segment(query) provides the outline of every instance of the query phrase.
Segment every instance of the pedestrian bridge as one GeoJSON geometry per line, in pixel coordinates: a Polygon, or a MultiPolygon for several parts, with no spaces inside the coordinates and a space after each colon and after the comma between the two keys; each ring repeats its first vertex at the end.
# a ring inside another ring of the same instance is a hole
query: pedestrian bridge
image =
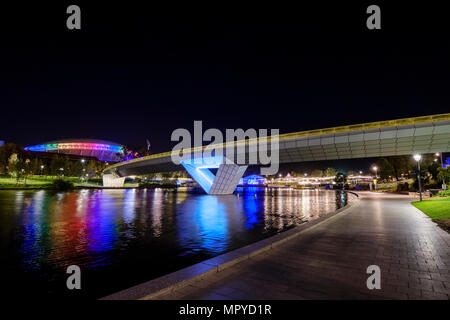
{"type": "MultiPolygon", "coordinates": [[[[298,132],[278,135],[279,143],[276,150],[270,149],[279,153],[279,163],[288,163],[313,161],[376,157],[387,156],[420,154],[450,151],[450,113],[443,114],[368,123],[298,132]]],[[[105,169],[103,179],[105,186],[121,187],[126,176],[185,170],[192,176],[207,193],[214,194],[231,194],[247,168],[247,164],[236,164],[236,158],[244,154],[246,160],[253,156],[259,159],[252,146],[259,143],[261,138],[236,141],[231,144],[237,147],[242,145],[241,154],[234,152],[232,156],[227,156],[226,149],[230,144],[220,144],[225,150],[223,156],[210,157],[207,165],[191,160],[186,160],[177,165],[171,160],[172,151],[152,155],[112,165],[105,169]],[[211,172],[211,168],[217,169],[216,176],[211,172]],[[224,163],[225,158],[229,159],[232,163],[224,163]]],[[[202,159],[205,146],[188,149],[184,151],[190,153],[193,159],[202,159]]]]}

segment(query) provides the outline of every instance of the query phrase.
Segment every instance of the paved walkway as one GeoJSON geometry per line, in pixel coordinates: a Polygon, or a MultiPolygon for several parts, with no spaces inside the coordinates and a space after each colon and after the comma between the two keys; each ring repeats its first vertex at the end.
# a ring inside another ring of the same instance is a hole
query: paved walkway
{"type": "Polygon", "coordinates": [[[411,199],[403,196],[369,193],[363,193],[359,203],[351,208],[327,220],[316,227],[306,230],[295,239],[267,252],[254,257],[167,295],[159,296],[158,299],[450,299],[450,235],[438,227],[425,215],[410,204],[411,199]],[[366,284],[367,277],[366,268],[370,265],[378,265],[381,270],[381,290],[368,290],[366,284]]]}

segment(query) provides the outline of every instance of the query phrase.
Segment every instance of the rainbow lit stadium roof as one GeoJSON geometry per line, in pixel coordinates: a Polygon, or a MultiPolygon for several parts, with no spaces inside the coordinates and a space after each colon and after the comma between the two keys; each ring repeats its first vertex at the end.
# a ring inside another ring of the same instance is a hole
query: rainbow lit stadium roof
{"type": "Polygon", "coordinates": [[[75,139],[73,140],[62,140],[50,142],[44,144],[27,147],[24,150],[39,152],[46,152],[66,154],[95,157],[103,161],[119,161],[124,152],[124,146],[119,144],[106,141],[98,140],[75,139]]]}

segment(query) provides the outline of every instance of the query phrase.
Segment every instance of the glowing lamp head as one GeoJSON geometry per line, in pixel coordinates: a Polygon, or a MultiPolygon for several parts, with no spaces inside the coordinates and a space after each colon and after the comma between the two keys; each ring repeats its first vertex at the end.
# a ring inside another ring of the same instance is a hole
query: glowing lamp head
{"type": "Polygon", "coordinates": [[[377,171],[378,167],[377,169],[377,166],[373,166],[373,170],[376,171],[377,171]]]}
{"type": "Polygon", "coordinates": [[[419,154],[415,154],[413,157],[416,162],[417,160],[417,162],[421,160],[421,155],[419,154]]]}

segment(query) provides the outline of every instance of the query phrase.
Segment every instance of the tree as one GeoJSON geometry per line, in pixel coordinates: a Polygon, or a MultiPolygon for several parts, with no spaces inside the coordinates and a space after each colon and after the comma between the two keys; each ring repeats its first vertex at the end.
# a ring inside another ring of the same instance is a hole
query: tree
{"type": "Polygon", "coordinates": [[[395,177],[397,181],[398,181],[402,173],[404,174],[408,172],[412,169],[413,165],[413,161],[411,156],[392,156],[390,157],[383,157],[378,160],[377,164],[379,168],[378,173],[381,178],[387,178],[390,176],[395,177]]]}
{"type": "Polygon", "coordinates": [[[42,161],[38,158],[36,157],[32,160],[31,165],[31,174],[35,175],[39,175],[41,170],[42,161]]]}
{"type": "Polygon", "coordinates": [[[26,184],[28,175],[30,174],[32,169],[31,167],[31,163],[30,159],[26,159],[23,164],[22,173],[23,171],[24,184],[26,184]]]}
{"type": "Polygon", "coordinates": [[[311,177],[322,177],[324,176],[324,172],[321,170],[313,170],[311,174],[311,177]]]}
{"type": "Polygon", "coordinates": [[[336,176],[338,172],[333,168],[327,168],[324,173],[325,176],[327,177],[336,176]]]}
{"type": "Polygon", "coordinates": [[[70,176],[79,176],[80,174],[79,169],[77,165],[77,161],[72,161],[66,160],[64,166],[65,170],[65,175],[70,176]]]}
{"type": "Polygon", "coordinates": [[[12,153],[8,160],[8,164],[7,169],[8,167],[8,172],[12,177],[16,178],[16,184],[18,184],[20,180],[20,179],[26,175],[26,167],[25,162],[21,159],[19,158],[17,153],[12,153]]]}
{"type": "Polygon", "coordinates": [[[10,143],[7,143],[7,144],[0,146],[0,174],[4,173],[8,173],[8,170],[9,160],[12,154],[16,154],[20,159],[21,156],[24,152],[23,148],[19,145],[10,143]]]}
{"type": "Polygon", "coordinates": [[[92,159],[88,161],[87,162],[85,174],[89,175],[86,177],[92,177],[96,176],[97,172],[97,165],[95,160],[92,159]]]}
{"type": "Polygon", "coordinates": [[[441,165],[438,163],[433,161],[429,166],[428,164],[427,171],[430,173],[431,177],[434,181],[436,181],[440,180],[438,176],[439,174],[439,168],[441,168],[441,165]]]}
{"type": "Polygon", "coordinates": [[[57,155],[56,155],[51,159],[50,166],[50,174],[53,176],[58,176],[62,174],[63,174],[63,170],[60,170],[61,168],[64,169],[65,162],[63,158],[61,156],[57,155]]]}
{"type": "Polygon", "coordinates": [[[445,167],[447,168],[440,167],[438,170],[438,177],[444,184],[448,184],[450,181],[450,167],[445,167]]]}
{"type": "Polygon", "coordinates": [[[96,173],[97,177],[101,177],[102,174],[107,165],[106,164],[105,162],[101,161],[96,161],[96,173]]]}

